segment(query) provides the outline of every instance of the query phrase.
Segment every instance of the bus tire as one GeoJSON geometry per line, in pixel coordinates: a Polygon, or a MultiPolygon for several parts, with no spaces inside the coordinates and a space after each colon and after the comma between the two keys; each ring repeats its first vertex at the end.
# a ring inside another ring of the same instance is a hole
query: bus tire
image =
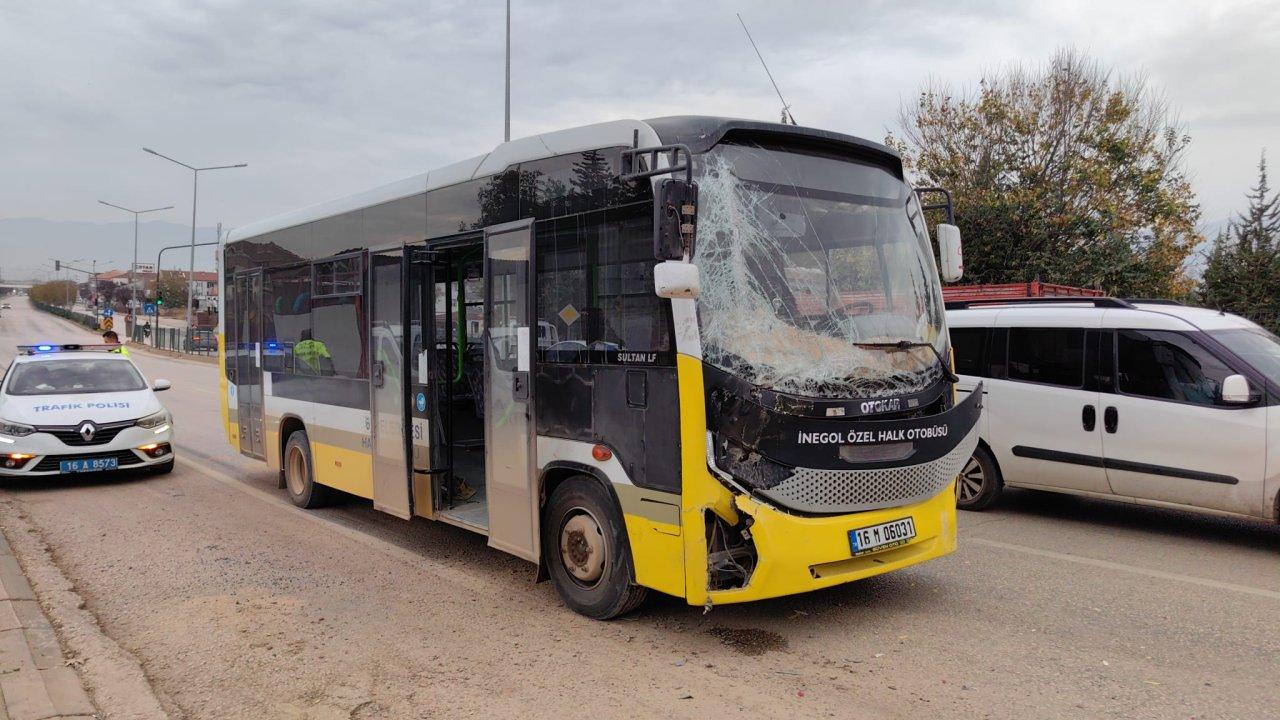
{"type": "Polygon", "coordinates": [[[1003,489],[1003,480],[998,466],[989,450],[980,443],[975,449],[972,456],[962,469],[956,481],[956,500],[958,509],[974,511],[984,510],[997,500],[1003,489]]]}
{"type": "Polygon", "coordinates": [[[284,469],[286,490],[292,503],[301,508],[308,509],[323,507],[331,501],[332,489],[315,482],[310,444],[306,431],[301,429],[293,432],[289,437],[284,447],[282,464],[284,469]]]}
{"type": "Polygon", "coordinates": [[[579,475],[567,479],[554,489],[544,509],[542,523],[542,549],[550,577],[564,603],[572,610],[593,619],[602,620],[615,618],[634,610],[646,597],[647,589],[633,583],[634,572],[624,521],[611,494],[597,480],[579,475]]]}

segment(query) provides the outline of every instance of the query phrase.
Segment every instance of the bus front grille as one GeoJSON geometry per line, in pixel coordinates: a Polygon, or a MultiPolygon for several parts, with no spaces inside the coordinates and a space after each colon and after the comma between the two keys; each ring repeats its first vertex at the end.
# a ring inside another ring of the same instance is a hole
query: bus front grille
{"type": "Polygon", "coordinates": [[[789,477],[766,489],[759,489],[760,494],[783,507],[800,512],[816,514],[840,514],[907,505],[924,500],[939,493],[953,481],[971,455],[978,441],[979,431],[976,424],[967,437],[946,455],[931,462],[892,468],[861,470],[833,470],[796,468],[789,477]]]}

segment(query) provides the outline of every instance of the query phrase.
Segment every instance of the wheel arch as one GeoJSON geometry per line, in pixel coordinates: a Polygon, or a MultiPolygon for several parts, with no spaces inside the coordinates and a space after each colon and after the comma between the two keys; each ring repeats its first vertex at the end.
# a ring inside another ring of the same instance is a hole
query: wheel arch
{"type": "MultiPolygon", "coordinates": [[[[538,532],[541,536],[542,511],[555,488],[571,478],[581,476],[589,478],[597,482],[609,495],[620,520],[623,533],[628,537],[627,552],[631,553],[630,540],[620,499],[603,470],[586,464],[568,460],[556,460],[550,462],[540,470],[538,481],[539,485],[538,494],[539,511],[538,516],[538,532]]],[[[545,560],[546,548],[540,546],[536,581],[540,582],[549,578],[545,560]]],[[[634,583],[636,571],[633,560],[631,571],[632,579],[634,583]]]]}
{"type": "Polygon", "coordinates": [[[284,451],[290,436],[298,430],[306,430],[305,422],[297,415],[290,412],[281,417],[278,427],[276,454],[277,462],[279,488],[283,489],[285,485],[285,464],[284,451]]]}

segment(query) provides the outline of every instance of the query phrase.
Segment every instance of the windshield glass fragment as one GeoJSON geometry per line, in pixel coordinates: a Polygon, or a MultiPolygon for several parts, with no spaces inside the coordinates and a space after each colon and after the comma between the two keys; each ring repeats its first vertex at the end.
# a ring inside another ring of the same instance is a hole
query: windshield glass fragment
{"type": "Polygon", "coordinates": [[[699,218],[694,260],[702,275],[699,315],[705,361],[755,384],[795,395],[832,398],[873,397],[921,391],[943,377],[935,352],[923,346],[901,350],[857,345],[869,343],[927,343],[944,353],[946,345],[943,305],[931,248],[915,196],[904,183],[882,167],[855,161],[741,145],[720,145],[699,159],[699,218]]]}

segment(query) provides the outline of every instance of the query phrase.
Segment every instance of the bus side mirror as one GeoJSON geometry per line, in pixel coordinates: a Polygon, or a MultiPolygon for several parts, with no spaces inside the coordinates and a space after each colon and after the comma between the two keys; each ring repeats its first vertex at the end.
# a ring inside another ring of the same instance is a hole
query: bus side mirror
{"type": "Polygon", "coordinates": [[[657,296],[668,299],[679,298],[697,298],[700,293],[700,276],[697,266],[689,262],[671,261],[659,262],[655,267],[654,274],[655,292],[657,296]]]}
{"type": "Polygon", "coordinates": [[[940,255],[941,275],[944,282],[953,283],[963,278],[963,260],[961,234],[957,226],[945,223],[941,223],[936,226],[936,232],[940,255]]]}
{"type": "Polygon", "coordinates": [[[1221,399],[1224,404],[1248,404],[1260,399],[1252,393],[1247,377],[1239,374],[1233,374],[1223,380],[1221,388],[1221,399]]]}
{"type": "Polygon", "coordinates": [[[698,189],[696,183],[666,177],[655,184],[654,257],[659,261],[692,258],[696,223],[698,189]]]}

